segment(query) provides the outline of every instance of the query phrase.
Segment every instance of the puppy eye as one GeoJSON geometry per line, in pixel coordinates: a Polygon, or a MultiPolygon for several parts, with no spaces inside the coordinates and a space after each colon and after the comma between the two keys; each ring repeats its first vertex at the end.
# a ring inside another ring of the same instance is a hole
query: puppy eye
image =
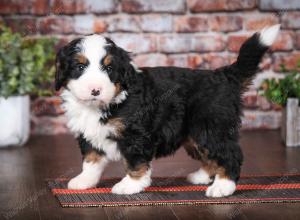
{"type": "Polygon", "coordinates": [[[106,71],[110,74],[112,71],[112,66],[107,66],[106,69],[106,71]]]}
{"type": "Polygon", "coordinates": [[[84,70],[86,66],[83,64],[77,64],[77,68],[79,71],[83,71],[84,70]]]}

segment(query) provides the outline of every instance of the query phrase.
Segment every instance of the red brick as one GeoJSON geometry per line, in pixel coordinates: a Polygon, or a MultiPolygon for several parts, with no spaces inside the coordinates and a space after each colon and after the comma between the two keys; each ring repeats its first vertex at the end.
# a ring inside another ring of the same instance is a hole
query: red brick
{"type": "Polygon", "coordinates": [[[274,70],[277,71],[281,71],[281,65],[284,65],[287,70],[293,70],[297,69],[298,63],[299,65],[300,57],[300,52],[293,52],[291,53],[284,53],[274,54],[274,70]]]}
{"type": "Polygon", "coordinates": [[[296,12],[287,12],[282,15],[282,28],[291,29],[299,29],[300,27],[300,12],[298,11],[294,11],[296,12]]]}
{"type": "Polygon", "coordinates": [[[203,52],[219,51],[223,51],[225,48],[226,47],[225,42],[223,37],[219,35],[214,35],[208,36],[210,35],[206,35],[202,36],[192,36],[192,51],[203,52]]]}
{"type": "Polygon", "coordinates": [[[242,128],[243,130],[260,129],[276,129],[280,128],[281,122],[281,112],[275,111],[266,111],[268,112],[260,111],[252,111],[246,110],[245,112],[244,110],[244,115],[242,118],[242,128]]]}
{"type": "Polygon", "coordinates": [[[234,63],[237,59],[238,55],[237,53],[231,53],[227,55],[229,64],[230,64],[234,63]]]}
{"type": "Polygon", "coordinates": [[[256,109],[258,107],[257,100],[258,99],[257,92],[255,91],[248,91],[250,92],[246,92],[242,97],[244,107],[248,109],[256,109]]]}
{"type": "Polygon", "coordinates": [[[213,0],[187,0],[188,5],[189,9],[193,12],[197,12],[214,11],[230,11],[243,10],[252,9],[256,6],[256,1],[254,0],[217,0],[219,1],[213,0]]]}
{"type": "Polygon", "coordinates": [[[203,62],[199,67],[199,68],[210,69],[215,69],[226,65],[229,64],[228,58],[227,55],[223,55],[211,53],[207,54],[203,54],[202,56],[203,58],[203,62]]]}
{"type": "Polygon", "coordinates": [[[272,110],[272,103],[265,98],[267,97],[259,96],[258,96],[257,100],[257,104],[260,110],[266,111],[271,110],[272,110]]]}
{"type": "Polygon", "coordinates": [[[71,33],[74,31],[73,26],[73,22],[72,18],[68,17],[44,17],[39,20],[39,28],[41,33],[44,34],[66,34],[71,33]]]}
{"type": "Polygon", "coordinates": [[[31,11],[32,14],[40,15],[44,15],[48,14],[50,10],[49,9],[49,5],[48,0],[32,0],[31,11]]]}
{"type": "Polygon", "coordinates": [[[145,15],[141,17],[141,29],[145,32],[171,32],[172,30],[172,16],[170,15],[164,15],[158,14],[160,15],[156,15],[150,14],[152,15],[145,15]]]}
{"type": "Polygon", "coordinates": [[[117,31],[124,32],[139,32],[140,30],[140,18],[139,16],[121,15],[116,15],[118,16],[114,16],[108,19],[108,30],[111,32],[119,32],[117,31]]]}
{"type": "Polygon", "coordinates": [[[296,46],[299,50],[300,48],[300,32],[298,32],[296,38],[296,46]]]}
{"type": "Polygon", "coordinates": [[[104,14],[113,13],[117,11],[118,5],[118,0],[101,0],[103,1],[95,0],[85,0],[86,7],[88,12],[99,14],[104,14]]]}
{"type": "Polygon", "coordinates": [[[86,11],[86,7],[84,3],[84,0],[51,0],[51,12],[55,14],[70,14],[83,13],[86,11]]]}
{"type": "Polygon", "coordinates": [[[271,103],[271,109],[275,111],[282,111],[284,107],[280,105],[275,103],[271,103]]]}
{"type": "Polygon", "coordinates": [[[295,37],[294,33],[292,32],[285,31],[281,31],[275,42],[272,47],[272,50],[279,51],[289,51],[294,49],[293,40],[295,37]]]}
{"type": "Polygon", "coordinates": [[[61,105],[61,100],[59,97],[53,96],[55,97],[40,97],[34,100],[31,100],[31,113],[37,116],[55,116],[63,114],[63,111],[60,105],[61,105]]]}
{"type": "Polygon", "coordinates": [[[24,36],[34,34],[38,33],[37,32],[37,22],[35,18],[27,17],[7,17],[9,18],[5,18],[5,21],[6,25],[10,27],[13,31],[21,33],[24,36]]]}
{"type": "Polygon", "coordinates": [[[188,66],[191,68],[197,68],[204,62],[203,58],[201,54],[190,54],[188,57],[188,66]]]}
{"type": "Polygon", "coordinates": [[[29,13],[30,11],[30,1],[16,0],[1,0],[0,3],[0,14],[12,14],[21,13],[19,14],[29,13]]]}
{"type": "Polygon", "coordinates": [[[122,33],[124,34],[111,34],[110,36],[113,41],[118,45],[126,50],[127,50],[134,53],[144,53],[155,52],[157,47],[156,44],[156,37],[152,35],[131,34],[126,34],[122,33]]]}
{"type": "Polygon", "coordinates": [[[271,58],[272,53],[266,53],[263,57],[263,58],[259,64],[259,69],[264,70],[269,70],[272,66],[272,61],[273,63],[272,56],[271,58]]]}
{"type": "Polygon", "coordinates": [[[192,35],[184,35],[180,34],[182,35],[163,35],[159,37],[159,50],[160,52],[171,53],[175,53],[190,52],[192,48],[192,44],[191,41],[193,37],[192,35]]]}
{"type": "Polygon", "coordinates": [[[228,38],[228,50],[232,52],[238,52],[241,46],[250,35],[242,34],[244,35],[230,35],[228,38]]]}
{"type": "Polygon", "coordinates": [[[300,9],[300,4],[299,0],[288,0],[290,1],[282,0],[260,0],[259,3],[259,7],[261,10],[274,11],[280,11],[284,12],[288,10],[295,10],[300,9]]]}
{"type": "Polygon", "coordinates": [[[188,55],[186,54],[177,54],[173,55],[169,55],[168,58],[168,64],[171,66],[185,67],[189,67],[188,64],[189,66],[188,59],[188,55]]]}
{"type": "Polygon", "coordinates": [[[154,12],[159,12],[178,13],[183,13],[185,10],[185,1],[183,0],[150,0],[152,1],[146,0],[123,0],[121,3],[122,10],[125,12],[132,13],[154,12]]]}
{"type": "Polygon", "coordinates": [[[99,14],[112,13],[116,11],[117,9],[117,1],[115,0],[95,1],[77,0],[51,0],[51,11],[56,14],[71,14],[86,13],[90,13],[88,12],[99,14]]]}
{"type": "Polygon", "coordinates": [[[248,15],[244,18],[245,26],[246,29],[249,30],[253,30],[258,31],[266,27],[279,23],[279,17],[274,14],[261,14],[256,13],[248,15]]]}
{"type": "Polygon", "coordinates": [[[66,126],[67,121],[65,116],[52,117],[50,116],[44,116],[40,117],[32,116],[31,119],[31,132],[32,134],[41,135],[48,135],[65,134],[70,132],[66,126]]]}
{"type": "Polygon", "coordinates": [[[212,31],[220,32],[224,32],[237,31],[242,29],[243,25],[243,21],[241,17],[240,16],[228,15],[216,15],[218,16],[213,16],[208,18],[208,22],[209,26],[212,31]]]}
{"type": "Polygon", "coordinates": [[[206,31],[208,30],[207,17],[201,16],[181,16],[183,17],[179,17],[175,18],[175,31],[178,32],[199,32],[206,31]]]}
{"type": "Polygon", "coordinates": [[[173,55],[169,55],[168,58],[168,65],[173,66],[183,67],[194,68],[198,67],[203,61],[202,56],[198,54],[175,54],[173,55]]]}
{"type": "Polygon", "coordinates": [[[247,91],[243,97],[243,103],[245,108],[250,109],[255,109],[263,111],[267,111],[274,110],[278,111],[281,110],[281,107],[274,103],[272,103],[266,99],[266,97],[258,95],[257,92],[258,91],[249,91],[248,93],[247,91]]]}
{"type": "Polygon", "coordinates": [[[94,33],[94,16],[92,15],[78,15],[74,16],[74,32],[78,34],[90,34],[94,33]]]}
{"type": "Polygon", "coordinates": [[[167,66],[168,64],[168,60],[166,55],[162,54],[143,54],[135,56],[133,60],[136,65],[140,67],[141,67],[150,66],[148,67],[155,66],[167,66]]]}
{"type": "Polygon", "coordinates": [[[102,19],[100,18],[96,18],[95,20],[94,18],[94,23],[93,27],[94,33],[102,33],[106,31],[107,30],[107,26],[108,26],[106,22],[102,19]]]}
{"type": "Polygon", "coordinates": [[[49,9],[48,0],[29,0],[25,1],[21,0],[1,0],[0,3],[0,14],[29,14],[44,15],[48,13],[49,9]]]}
{"type": "Polygon", "coordinates": [[[138,1],[127,0],[123,0],[121,4],[122,10],[122,11],[132,13],[141,12],[150,11],[149,6],[147,7],[143,6],[143,4],[138,1]]]}

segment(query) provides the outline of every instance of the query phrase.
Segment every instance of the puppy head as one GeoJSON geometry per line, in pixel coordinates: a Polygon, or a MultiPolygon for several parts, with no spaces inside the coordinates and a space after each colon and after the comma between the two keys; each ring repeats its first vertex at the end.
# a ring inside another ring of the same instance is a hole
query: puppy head
{"type": "Polygon", "coordinates": [[[114,101],[114,98],[118,96],[126,86],[126,79],[134,70],[128,52],[116,46],[113,41],[110,40],[99,35],[90,35],[85,37],[74,40],[59,50],[56,59],[56,66],[55,87],[58,91],[62,86],[67,89],[80,101],[99,106],[105,106],[114,101]]]}

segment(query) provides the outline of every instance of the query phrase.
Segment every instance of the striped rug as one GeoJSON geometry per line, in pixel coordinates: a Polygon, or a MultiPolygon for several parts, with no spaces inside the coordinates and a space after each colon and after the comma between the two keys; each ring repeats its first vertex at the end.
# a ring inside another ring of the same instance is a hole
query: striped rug
{"type": "Polygon", "coordinates": [[[193,185],[189,183],[182,177],[157,177],[152,179],[152,185],[145,190],[144,192],[132,195],[116,195],[111,193],[111,187],[121,179],[118,178],[102,179],[97,188],[82,190],[71,190],[66,187],[68,179],[64,179],[48,180],[47,183],[53,194],[58,200],[62,207],[90,207],[123,206],[141,206],[172,205],[221,204],[244,203],[269,203],[292,202],[300,202],[300,174],[283,174],[279,175],[254,175],[241,177],[235,193],[231,196],[224,198],[207,198],[204,193],[208,186],[202,185],[193,185]]]}

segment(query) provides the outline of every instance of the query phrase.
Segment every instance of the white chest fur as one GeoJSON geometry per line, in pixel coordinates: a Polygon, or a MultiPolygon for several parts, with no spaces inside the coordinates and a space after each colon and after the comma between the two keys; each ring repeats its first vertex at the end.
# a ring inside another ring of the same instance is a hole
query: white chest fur
{"type": "Polygon", "coordinates": [[[109,134],[115,134],[115,128],[107,124],[103,124],[98,120],[103,116],[101,111],[93,106],[89,106],[79,101],[66,89],[61,95],[64,102],[62,106],[65,111],[68,121],[67,125],[71,132],[78,136],[81,134],[92,144],[92,147],[104,151],[106,155],[109,160],[119,160],[121,157],[119,150],[117,148],[117,143],[107,138],[109,134]]]}

